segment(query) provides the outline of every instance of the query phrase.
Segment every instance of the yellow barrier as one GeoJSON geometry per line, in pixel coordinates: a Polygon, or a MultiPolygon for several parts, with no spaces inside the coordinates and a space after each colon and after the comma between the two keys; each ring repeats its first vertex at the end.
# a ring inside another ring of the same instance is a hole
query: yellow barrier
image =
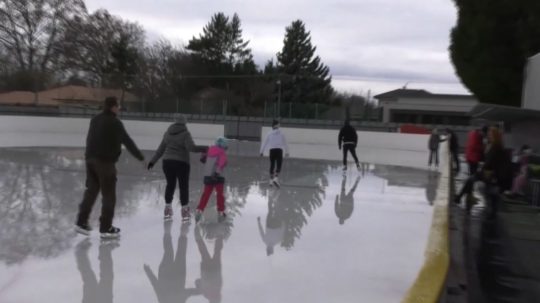
{"type": "Polygon", "coordinates": [[[450,263],[449,248],[449,204],[452,173],[451,167],[452,165],[450,157],[446,156],[442,168],[437,196],[434,206],[434,212],[427,247],[425,253],[425,262],[415,282],[408,291],[405,297],[403,298],[402,303],[437,303],[442,296],[445,285],[450,263]]]}

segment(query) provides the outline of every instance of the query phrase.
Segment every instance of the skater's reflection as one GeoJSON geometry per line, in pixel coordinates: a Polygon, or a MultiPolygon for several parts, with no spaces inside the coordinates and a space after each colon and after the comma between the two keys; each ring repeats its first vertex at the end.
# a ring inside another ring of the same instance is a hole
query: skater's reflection
{"type": "Polygon", "coordinates": [[[268,195],[268,213],[266,219],[266,232],[263,228],[260,217],[257,218],[259,232],[263,241],[266,245],[266,252],[268,256],[272,255],[274,252],[274,247],[282,242],[284,237],[285,227],[283,220],[283,210],[280,206],[279,198],[280,190],[270,190],[270,192],[268,195]]]}
{"type": "Polygon", "coordinates": [[[93,303],[97,302],[102,303],[113,303],[113,278],[114,280],[113,268],[112,251],[119,246],[118,241],[108,242],[102,242],[99,248],[99,255],[98,255],[100,271],[100,276],[99,283],[89,261],[88,254],[89,249],[91,246],[91,241],[87,238],[77,244],[75,248],[75,253],[78,269],[81,275],[83,282],[83,303],[93,303]]]}
{"type": "Polygon", "coordinates": [[[222,275],[221,254],[223,248],[224,236],[221,234],[217,234],[215,239],[213,256],[211,256],[203,239],[201,233],[199,226],[195,227],[195,238],[201,257],[201,278],[196,280],[196,286],[198,291],[211,303],[217,303],[221,302],[221,291],[223,283],[222,275]]]}
{"type": "Polygon", "coordinates": [[[160,303],[186,302],[192,296],[201,294],[196,288],[186,288],[186,263],[187,241],[187,234],[189,230],[189,224],[182,224],[178,241],[176,255],[174,253],[171,232],[172,221],[166,221],[164,225],[163,245],[164,251],[162,260],[160,264],[157,277],[146,263],[144,266],[144,270],[153,288],[160,303]]]}
{"type": "Polygon", "coordinates": [[[362,162],[360,163],[359,172],[360,172],[362,177],[363,177],[367,174],[366,173],[369,169],[369,163],[362,162]]]}
{"type": "Polygon", "coordinates": [[[341,187],[341,191],[339,195],[336,195],[335,202],[335,213],[339,220],[339,224],[343,225],[346,220],[350,218],[353,212],[354,208],[354,194],[358,186],[359,182],[361,178],[360,176],[357,177],[355,182],[352,188],[351,188],[347,194],[346,191],[347,175],[344,175],[342,181],[341,187]]]}
{"type": "Polygon", "coordinates": [[[439,174],[438,172],[430,171],[427,176],[428,176],[428,180],[426,188],[426,198],[428,201],[430,205],[434,205],[434,202],[436,198],[436,190],[438,186],[439,178],[439,174]]]}

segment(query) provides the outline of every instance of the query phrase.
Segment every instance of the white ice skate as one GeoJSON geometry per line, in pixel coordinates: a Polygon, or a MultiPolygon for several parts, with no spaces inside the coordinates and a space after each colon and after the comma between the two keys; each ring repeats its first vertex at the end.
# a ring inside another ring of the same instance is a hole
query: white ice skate
{"type": "Polygon", "coordinates": [[[189,222],[190,220],[190,210],[189,206],[184,206],[186,207],[182,207],[181,213],[182,217],[182,221],[185,222],[189,222]]]}
{"type": "Polygon", "coordinates": [[[168,204],[166,204],[164,211],[164,220],[167,221],[172,220],[173,216],[173,212],[172,205],[168,204]]]}
{"type": "Polygon", "coordinates": [[[277,176],[276,176],[272,179],[271,184],[272,184],[278,188],[280,188],[280,185],[279,180],[277,176]]]}

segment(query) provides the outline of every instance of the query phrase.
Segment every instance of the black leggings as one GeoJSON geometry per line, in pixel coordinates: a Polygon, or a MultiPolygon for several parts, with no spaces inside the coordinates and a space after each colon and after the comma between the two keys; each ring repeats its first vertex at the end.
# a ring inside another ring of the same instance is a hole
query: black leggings
{"type": "Polygon", "coordinates": [[[270,176],[272,177],[279,174],[281,170],[283,158],[283,150],[281,149],[270,149],[270,176]],[[277,170],[276,168],[277,165],[277,170]]]}
{"type": "Polygon", "coordinates": [[[460,171],[460,163],[459,156],[458,152],[453,152],[455,151],[451,152],[453,163],[453,167],[455,171],[455,172],[459,173],[460,171]]]}
{"type": "Polygon", "coordinates": [[[478,162],[468,162],[469,170],[469,175],[476,175],[476,174],[478,170],[479,165],[478,162]]]}
{"type": "Polygon", "coordinates": [[[431,166],[434,161],[437,167],[439,164],[439,151],[436,149],[430,149],[430,152],[429,161],[428,165],[431,166]]]}
{"type": "Polygon", "coordinates": [[[167,182],[165,193],[165,202],[168,204],[172,203],[173,198],[176,187],[176,181],[179,185],[180,195],[180,201],[182,206],[188,205],[189,201],[189,185],[190,165],[184,162],[175,160],[163,160],[163,169],[167,182]]]}
{"type": "Polygon", "coordinates": [[[358,166],[359,162],[356,153],[356,146],[352,144],[344,144],[343,147],[343,165],[345,166],[347,165],[347,161],[348,153],[350,152],[355,161],[355,162],[358,166]]]}

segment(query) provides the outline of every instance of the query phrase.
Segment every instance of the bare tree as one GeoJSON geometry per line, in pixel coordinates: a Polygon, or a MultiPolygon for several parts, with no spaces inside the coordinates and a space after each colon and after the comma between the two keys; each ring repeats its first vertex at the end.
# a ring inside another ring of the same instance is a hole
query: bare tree
{"type": "Polygon", "coordinates": [[[67,21],[86,12],[86,8],[83,0],[0,0],[0,47],[12,57],[18,69],[24,71],[35,71],[43,73],[47,71],[58,57],[58,52],[62,49],[60,45],[61,37],[67,21]]]}
{"type": "Polygon", "coordinates": [[[136,23],[125,21],[111,14],[105,10],[99,10],[85,17],[74,18],[70,21],[68,26],[62,37],[63,54],[64,54],[62,65],[64,69],[69,71],[74,74],[83,73],[87,79],[96,84],[105,84],[110,72],[111,67],[111,63],[119,59],[114,57],[114,51],[119,49],[141,51],[144,47],[145,33],[142,27],[136,23]]]}

